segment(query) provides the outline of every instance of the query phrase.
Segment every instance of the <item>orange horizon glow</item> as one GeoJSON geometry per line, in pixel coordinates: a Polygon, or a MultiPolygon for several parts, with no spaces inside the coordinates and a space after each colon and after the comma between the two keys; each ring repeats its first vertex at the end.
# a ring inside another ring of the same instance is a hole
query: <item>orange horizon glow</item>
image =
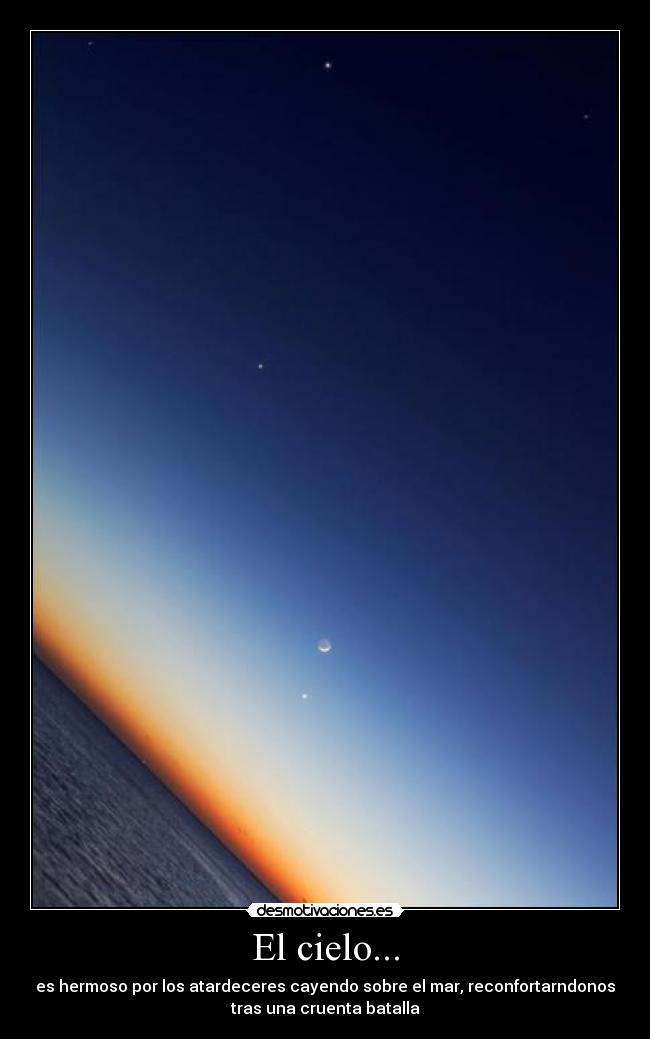
{"type": "Polygon", "coordinates": [[[106,647],[101,653],[88,632],[64,619],[60,603],[54,604],[46,595],[36,596],[34,615],[34,641],[37,654],[128,747],[141,758],[146,757],[147,765],[180,800],[283,902],[328,901],[333,897],[324,880],[308,870],[303,878],[299,850],[285,845],[280,836],[240,788],[227,766],[222,763],[207,770],[204,760],[192,755],[192,748],[172,717],[165,718],[142,702],[137,690],[138,676],[128,679],[106,656],[106,647]]]}

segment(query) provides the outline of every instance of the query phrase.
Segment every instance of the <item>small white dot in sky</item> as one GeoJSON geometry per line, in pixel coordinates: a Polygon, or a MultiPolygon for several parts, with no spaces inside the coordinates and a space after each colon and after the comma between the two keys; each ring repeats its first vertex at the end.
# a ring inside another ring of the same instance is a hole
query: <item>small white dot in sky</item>
{"type": "Polygon", "coordinates": [[[325,61],[324,64],[324,69],[327,70],[331,70],[333,66],[331,61],[325,61]]]}
{"type": "Polygon", "coordinates": [[[303,693],[302,692],[301,697],[303,700],[307,700],[308,699],[308,695],[307,693],[303,693]]]}
{"type": "Polygon", "coordinates": [[[589,113],[585,113],[583,116],[584,121],[585,120],[589,120],[590,116],[589,117],[589,113]]]}
{"type": "Polygon", "coordinates": [[[260,370],[263,370],[264,365],[262,364],[264,363],[258,363],[257,367],[259,371],[260,370]]]}
{"type": "Polygon", "coordinates": [[[324,638],[318,641],[317,647],[320,652],[324,654],[329,653],[332,649],[332,644],[329,639],[324,638]]]}

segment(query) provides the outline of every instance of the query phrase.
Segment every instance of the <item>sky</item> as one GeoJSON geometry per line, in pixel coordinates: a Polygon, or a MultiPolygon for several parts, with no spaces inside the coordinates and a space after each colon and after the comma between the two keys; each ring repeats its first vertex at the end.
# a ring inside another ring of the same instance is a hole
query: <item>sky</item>
{"type": "Polygon", "coordinates": [[[392,901],[411,906],[610,906],[616,903],[617,34],[610,32],[490,33],[75,33],[41,32],[34,35],[34,347],[35,631],[37,651],[279,896],[291,900],[392,901]]]}

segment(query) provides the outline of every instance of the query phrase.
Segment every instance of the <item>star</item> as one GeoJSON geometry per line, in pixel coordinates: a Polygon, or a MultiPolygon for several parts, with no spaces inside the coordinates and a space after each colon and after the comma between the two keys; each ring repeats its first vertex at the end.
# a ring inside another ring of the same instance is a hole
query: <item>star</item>
{"type": "Polygon", "coordinates": [[[257,367],[258,369],[259,370],[263,370],[264,367],[263,363],[258,363],[257,367]]]}
{"type": "Polygon", "coordinates": [[[330,71],[333,67],[333,65],[331,61],[328,60],[324,62],[324,69],[330,71]]]}
{"type": "Polygon", "coordinates": [[[589,120],[590,116],[589,117],[589,113],[585,113],[583,116],[584,121],[585,120],[589,120]]]}

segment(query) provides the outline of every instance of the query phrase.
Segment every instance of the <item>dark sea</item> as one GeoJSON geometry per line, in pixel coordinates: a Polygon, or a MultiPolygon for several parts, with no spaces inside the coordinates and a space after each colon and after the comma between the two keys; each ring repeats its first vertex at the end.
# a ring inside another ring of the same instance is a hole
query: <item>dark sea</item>
{"type": "Polygon", "coordinates": [[[53,673],[35,659],[33,694],[33,907],[38,908],[196,908],[248,906],[253,901],[278,901],[257,879],[53,673]]]}

